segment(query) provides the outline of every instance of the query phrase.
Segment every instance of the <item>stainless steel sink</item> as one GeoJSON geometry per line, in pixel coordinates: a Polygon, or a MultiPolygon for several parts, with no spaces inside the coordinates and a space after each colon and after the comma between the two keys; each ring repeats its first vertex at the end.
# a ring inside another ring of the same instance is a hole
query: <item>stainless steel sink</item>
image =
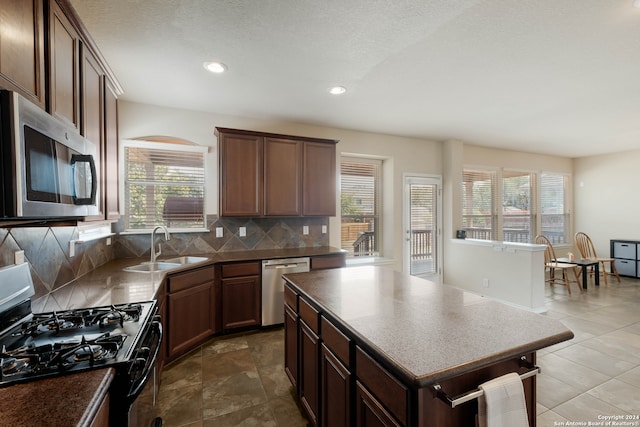
{"type": "Polygon", "coordinates": [[[208,257],[188,256],[181,256],[154,262],[146,262],[124,268],[124,271],[135,272],[145,272],[149,273],[174,269],[186,265],[202,262],[208,260],[208,257]]]}
{"type": "Polygon", "coordinates": [[[162,261],[162,262],[171,263],[176,263],[182,265],[188,264],[192,264],[205,261],[209,259],[207,257],[189,256],[180,256],[182,257],[177,257],[169,259],[163,260],[162,261]]]}
{"type": "Polygon", "coordinates": [[[155,263],[147,262],[127,267],[124,268],[124,271],[135,272],[145,272],[149,273],[168,270],[182,266],[183,264],[175,262],[158,261],[160,262],[153,262],[155,263]]]}

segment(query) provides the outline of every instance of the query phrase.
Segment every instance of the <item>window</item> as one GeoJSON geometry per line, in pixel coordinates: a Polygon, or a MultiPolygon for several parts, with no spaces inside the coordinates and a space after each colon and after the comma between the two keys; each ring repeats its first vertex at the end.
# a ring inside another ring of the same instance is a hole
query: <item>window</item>
{"type": "Polygon", "coordinates": [[[502,240],[508,242],[529,243],[534,241],[535,220],[535,214],[533,202],[535,198],[534,174],[528,172],[508,171],[504,170],[502,176],[502,240]]]}
{"type": "Polygon", "coordinates": [[[469,170],[465,169],[463,173],[462,203],[463,211],[463,227],[467,232],[467,237],[476,239],[489,240],[497,240],[497,222],[496,197],[497,191],[496,187],[497,177],[496,171],[480,170],[469,170]]]}
{"type": "Polygon", "coordinates": [[[341,187],[341,245],[343,249],[349,252],[350,256],[375,256],[379,255],[380,231],[380,197],[381,161],[377,160],[348,157],[343,157],[341,163],[340,177],[341,187]]]}
{"type": "Polygon", "coordinates": [[[524,171],[464,169],[463,174],[462,200],[463,218],[463,227],[467,232],[467,238],[525,243],[533,243],[536,234],[544,234],[555,244],[568,243],[570,234],[570,217],[568,203],[569,176],[565,174],[522,172],[524,171]]]}
{"type": "Polygon", "coordinates": [[[569,192],[569,176],[561,174],[542,173],[540,177],[540,205],[541,227],[542,234],[546,236],[553,244],[561,244],[570,242],[570,215],[567,201],[569,192]]]}
{"type": "Polygon", "coordinates": [[[174,230],[205,229],[204,193],[205,179],[205,154],[208,148],[192,145],[142,141],[123,141],[125,231],[152,230],[157,225],[164,225],[174,230]]]}

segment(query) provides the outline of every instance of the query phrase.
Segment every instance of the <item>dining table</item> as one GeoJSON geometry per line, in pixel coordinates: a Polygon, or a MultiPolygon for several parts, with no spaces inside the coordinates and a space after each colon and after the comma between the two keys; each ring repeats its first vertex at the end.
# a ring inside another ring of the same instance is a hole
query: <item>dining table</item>
{"type": "Polygon", "coordinates": [[[560,263],[564,263],[573,264],[581,267],[582,277],[582,286],[584,290],[587,290],[588,274],[588,267],[594,267],[595,286],[599,286],[599,261],[596,259],[571,259],[567,257],[563,258],[557,258],[556,261],[560,263]]]}

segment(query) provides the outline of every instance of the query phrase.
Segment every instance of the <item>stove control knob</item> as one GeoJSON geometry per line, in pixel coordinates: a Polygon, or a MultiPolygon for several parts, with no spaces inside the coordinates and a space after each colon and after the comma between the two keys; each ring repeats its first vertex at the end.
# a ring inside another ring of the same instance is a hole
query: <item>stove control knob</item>
{"type": "Polygon", "coordinates": [[[140,347],[140,350],[139,348],[138,353],[139,357],[141,357],[145,358],[149,356],[151,352],[150,348],[145,346],[146,347],[140,347]]]}

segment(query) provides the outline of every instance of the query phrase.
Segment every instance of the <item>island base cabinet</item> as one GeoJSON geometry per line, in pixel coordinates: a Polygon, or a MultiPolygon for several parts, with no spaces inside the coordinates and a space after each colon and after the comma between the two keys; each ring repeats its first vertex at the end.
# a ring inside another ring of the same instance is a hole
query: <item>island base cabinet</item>
{"type": "MultiPolygon", "coordinates": [[[[431,386],[419,390],[418,396],[419,414],[418,425],[446,427],[475,426],[478,409],[478,399],[471,400],[454,408],[437,397],[431,386]]],[[[525,369],[521,367],[520,358],[514,358],[479,370],[470,372],[440,383],[443,391],[452,398],[473,390],[477,389],[480,384],[511,372],[523,373],[525,369]]],[[[524,379],[523,384],[529,422],[529,427],[536,427],[536,376],[524,379]]],[[[535,352],[526,355],[528,363],[535,364],[535,352]]]]}
{"type": "Polygon", "coordinates": [[[356,381],[356,427],[401,427],[401,425],[387,412],[379,401],[372,395],[368,391],[359,381],[356,381]]]}
{"type": "Polygon", "coordinates": [[[351,425],[350,414],[350,391],[351,375],[348,369],[336,358],[326,345],[321,344],[321,353],[321,425],[324,427],[347,427],[351,425]]]}
{"type": "Polygon", "coordinates": [[[285,356],[284,369],[287,376],[295,389],[297,390],[298,382],[297,383],[298,373],[298,361],[297,357],[298,345],[298,321],[297,314],[288,307],[290,306],[285,306],[285,320],[284,324],[285,346],[285,356]]]}
{"type": "Polygon", "coordinates": [[[319,338],[311,328],[303,321],[299,321],[299,367],[300,371],[299,384],[299,394],[300,402],[311,424],[318,425],[318,389],[319,367],[319,338]]]}

